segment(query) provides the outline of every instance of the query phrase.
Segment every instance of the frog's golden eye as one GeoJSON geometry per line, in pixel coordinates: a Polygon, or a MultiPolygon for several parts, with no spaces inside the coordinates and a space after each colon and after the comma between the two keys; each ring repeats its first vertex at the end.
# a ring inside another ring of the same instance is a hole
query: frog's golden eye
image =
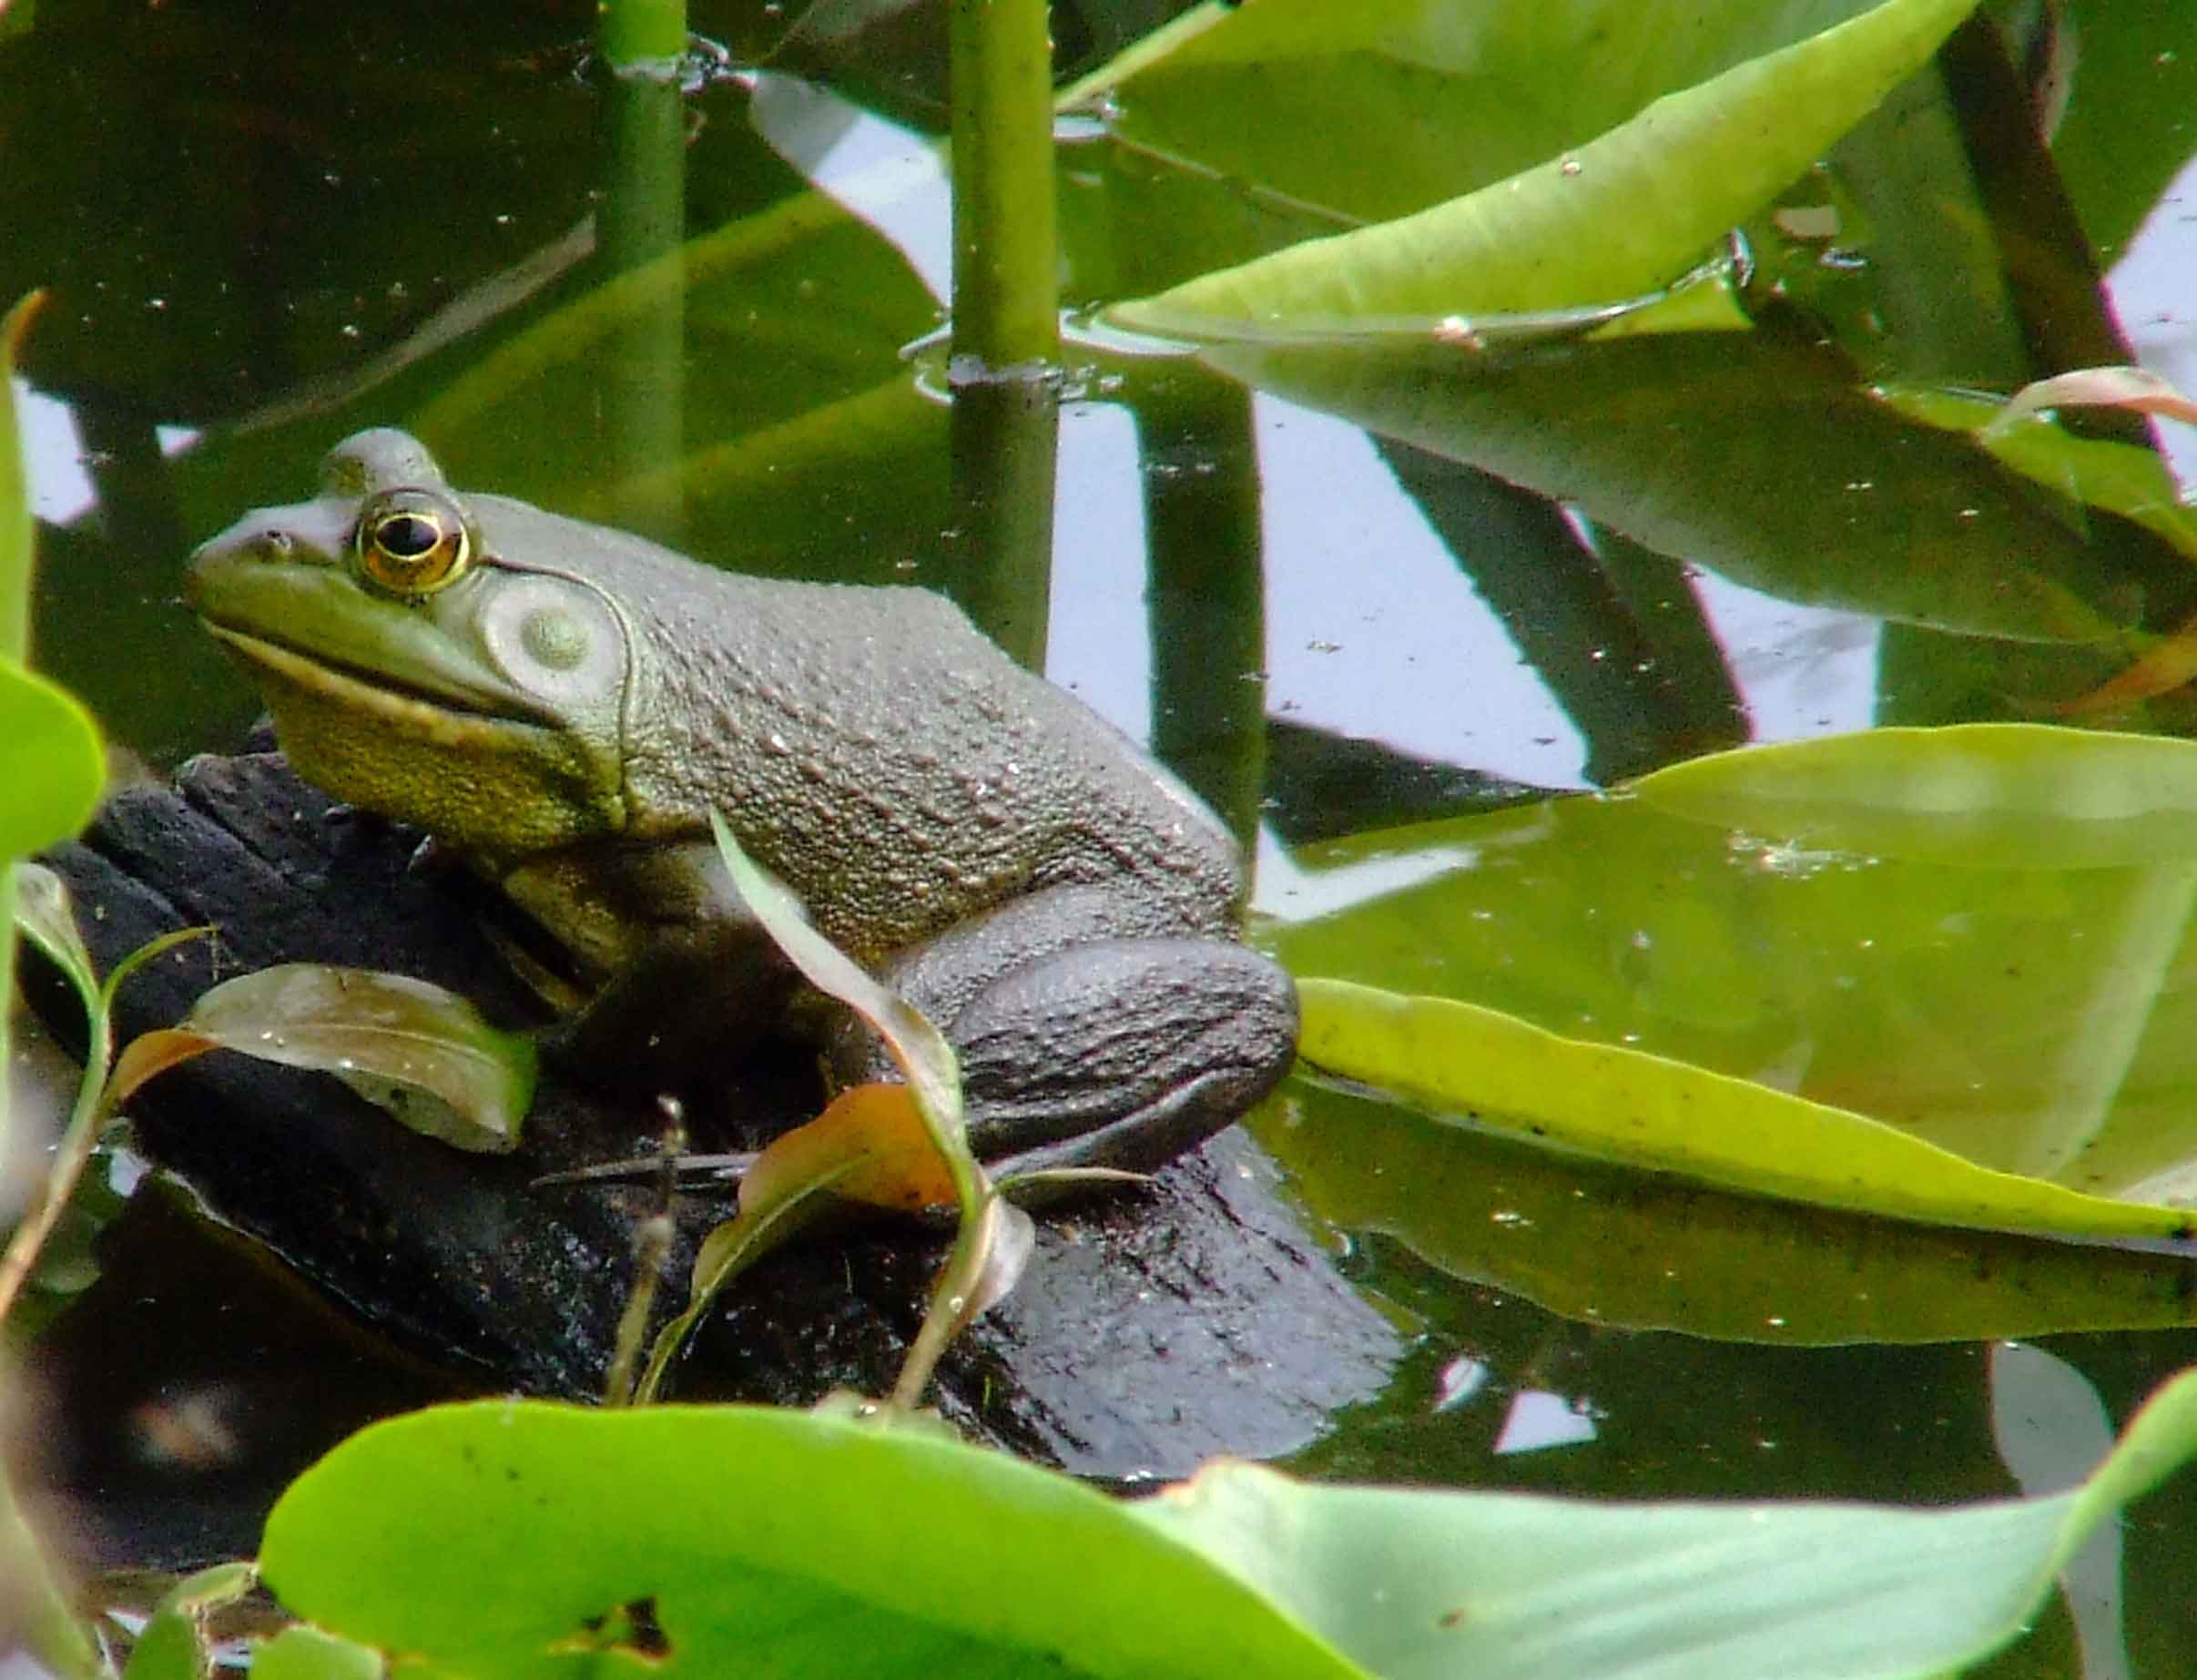
{"type": "Polygon", "coordinates": [[[473,536],[460,510],[445,497],[423,490],[398,490],[376,498],[362,514],[355,539],[359,568],[370,585],[402,597],[422,597],[453,583],[465,571],[473,554],[473,536]]]}

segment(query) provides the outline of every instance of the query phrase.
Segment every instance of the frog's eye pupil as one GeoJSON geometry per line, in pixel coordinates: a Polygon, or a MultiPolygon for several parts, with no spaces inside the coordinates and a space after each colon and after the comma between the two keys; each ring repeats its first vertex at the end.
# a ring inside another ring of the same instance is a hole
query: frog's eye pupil
{"type": "Polygon", "coordinates": [[[433,521],[419,514],[401,513],[385,517],[374,529],[374,542],[382,551],[397,560],[415,560],[429,555],[442,539],[442,532],[433,521]]]}

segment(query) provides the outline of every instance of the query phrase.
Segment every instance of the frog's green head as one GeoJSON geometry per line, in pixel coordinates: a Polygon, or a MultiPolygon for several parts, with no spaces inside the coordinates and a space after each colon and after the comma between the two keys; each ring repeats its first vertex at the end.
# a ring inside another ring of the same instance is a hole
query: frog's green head
{"type": "Polygon", "coordinates": [[[327,457],[318,499],[255,512],[196,551],[188,570],[186,598],[210,631],[259,680],[284,748],[304,776],[341,799],[418,824],[471,851],[510,857],[622,829],[626,820],[621,729],[632,659],[629,628],[609,593],[580,573],[587,528],[497,497],[458,498],[424,447],[402,432],[374,429],[349,438],[327,457]]]}

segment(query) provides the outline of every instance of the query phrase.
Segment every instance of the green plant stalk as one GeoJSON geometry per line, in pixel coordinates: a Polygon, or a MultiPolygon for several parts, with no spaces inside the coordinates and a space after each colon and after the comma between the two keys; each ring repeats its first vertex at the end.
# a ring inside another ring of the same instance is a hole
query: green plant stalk
{"type": "Polygon", "coordinates": [[[917,1111],[948,1169],[954,1186],[959,1211],[953,1245],[935,1283],[926,1314],[907,1355],[887,1405],[890,1412],[904,1413],[917,1410],[938,1362],[963,1323],[966,1305],[981,1285],[992,1190],[962,1137],[945,1117],[935,1114],[918,1085],[910,1084],[917,1111]]]}
{"type": "MultiPolygon", "coordinates": [[[[35,291],[17,302],[0,321],[0,661],[22,661],[26,649],[29,616],[29,570],[34,535],[25,473],[16,433],[11,374],[23,338],[44,297],[35,291]]],[[[0,1075],[12,1064],[7,1025],[8,1003],[14,996],[15,885],[13,860],[0,859],[0,1075]]],[[[0,1076],[0,1162],[6,1158],[10,1143],[5,1078],[0,1076]]]]}
{"type": "Polygon", "coordinates": [[[954,522],[943,585],[985,631],[1022,664],[1042,669],[1047,626],[1057,430],[1059,256],[1053,154],[1050,44],[1045,0],[953,0],[949,14],[952,133],[951,161],[953,209],[952,341],[948,379],[953,392],[951,446],[954,522]]]}
{"type": "MultiPolygon", "coordinates": [[[[194,927],[175,931],[147,942],[121,962],[86,1003],[86,1043],[85,1063],[72,1114],[46,1179],[0,1257],[0,1325],[4,1323],[49,1233],[71,1197],[102,1126],[136,1086],[118,1090],[108,1076],[113,1054],[111,1003],[118,988],[139,966],[181,943],[209,934],[210,927],[194,927]]],[[[9,922],[7,943],[13,945],[14,923],[9,922]]]]}
{"type": "MultiPolygon", "coordinates": [[[[602,46],[615,70],[601,101],[604,192],[597,225],[604,267],[611,275],[644,271],[662,260],[678,280],[685,228],[687,112],[676,65],[687,37],[684,4],[613,0],[603,14],[602,46]]],[[[618,520],[662,541],[676,544],[683,536],[684,502],[675,483],[668,491],[639,489],[662,462],[678,459],[684,449],[685,283],[652,289],[647,305],[620,322],[614,356],[605,370],[604,410],[618,520]]]]}
{"type": "Polygon", "coordinates": [[[953,0],[949,14],[953,218],[953,354],[974,359],[993,374],[1028,363],[1052,364],[1058,357],[1058,247],[1051,135],[1052,106],[1048,13],[1044,0],[953,0]]]}
{"type": "Polygon", "coordinates": [[[604,56],[616,69],[625,70],[676,59],[686,49],[687,29],[686,0],[605,0],[600,9],[599,44],[604,56]]]}

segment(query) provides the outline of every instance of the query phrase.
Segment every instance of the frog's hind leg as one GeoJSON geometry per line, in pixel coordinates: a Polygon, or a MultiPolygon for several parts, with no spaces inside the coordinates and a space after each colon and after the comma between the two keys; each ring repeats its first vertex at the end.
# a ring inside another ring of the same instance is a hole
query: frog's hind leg
{"type": "MultiPolygon", "coordinates": [[[[945,934],[887,969],[885,977],[942,1027],[960,1054],[972,1147],[1001,1171],[1091,1166],[1149,1171],[1224,1128],[1276,1084],[1294,1059],[1298,1012],[1293,982],[1272,960],[1228,939],[1171,932],[1121,934],[1124,908],[1102,888],[1074,887],[1035,895],[945,934]]],[[[892,1075],[883,1049],[865,1032],[836,1044],[832,1059],[842,1081],[892,1075]]]]}

